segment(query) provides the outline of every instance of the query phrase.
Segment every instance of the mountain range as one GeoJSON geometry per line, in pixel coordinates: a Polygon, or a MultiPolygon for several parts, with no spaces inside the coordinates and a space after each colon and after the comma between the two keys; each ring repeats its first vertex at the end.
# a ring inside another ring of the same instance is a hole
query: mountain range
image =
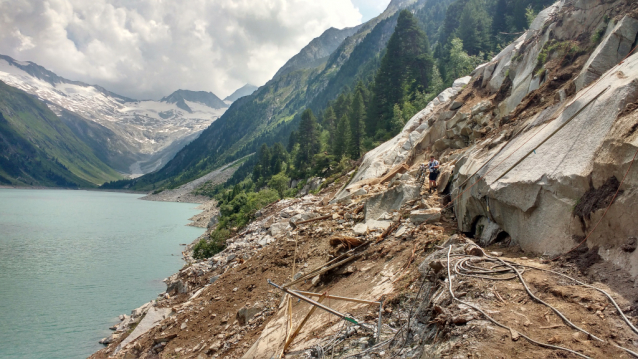
{"type": "Polygon", "coordinates": [[[100,160],[84,142],[77,138],[68,126],[42,102],[25,92],[7,85],[0,81],[0,185],[26,185],[72,187],[95,187],[103,182],[122,178],[119,174],[100,160]]]}
{"type": "Polygon", "coordinates": [[[158,101],[152,100],[136,100],[116,94],[98,86],[66,79],[32,62],[17,61],[7,56],[0,55],[0,80],[10,86],[35,96],[42,101],[65,123],[78,138],[89,146],[100,160],[124,175],[135,177],[159,169],[165,164],[186,144],[198,137],[200,133],[225,112],[229,105],[210,92],[178,90],[158,101]]]}
{"type": "Polygon", "coordinates": [[[255,152],[264,143],[271,145],[276,142],[287,143],[290,133],[298,126],[301,111],[308,107],[320,111],[327,102],[333,100],[347,88],[353,87],[358,81],[372,77],[378,68],[383,51],[395,28],[399,10],[408,9],[422,15],[428,12],[422,10],[440,4],[448,5],[452,0],[393,0],[382,14],[356,27],[339,30],[332,28],[313,40],[281,68],[272,79],[253,93],[235,101],[221,117],[210,125],[198,138],[186,146],[163,168],[131,181],[125,181],[109,185],[116,188],[132,188],[144,190],[160,187],[173,188],[202,176],[221,166],[255,152]]]}
{"type": "MultiPolygon", "coordinates": [[[[354,87],[361,80],[369,81],[376,72],[387,43],[395,28],[399,10],[409,9],[418,16],[426,14],[429,6],[442,5],[447,6],[453,0],[392,0],[382,14],[356,27],[341,29],[330,28],[312,41],[280,68],[274,77],[261,87],[246,85],[223,100],[211,93],[179,90],[159,100],[137,100],[118,95],[98,86],[65,79],[32,62],[17,61],[7,56],[0,56],[0,81],[35,96],[46,104],[95,155],[103,163],[132,179],[109,184],[110,188],[130,188],[138,190],[151,190],[157,188],[173,188],[202,176],[226,164],[255,152],[262,144],[287,143],[289,135],[299,124],[301,112],[307,108],[319,111],[346,89],[354,87]]],[[[437,27],[441,25],[442,19],[427,22],[437,27]]]]}

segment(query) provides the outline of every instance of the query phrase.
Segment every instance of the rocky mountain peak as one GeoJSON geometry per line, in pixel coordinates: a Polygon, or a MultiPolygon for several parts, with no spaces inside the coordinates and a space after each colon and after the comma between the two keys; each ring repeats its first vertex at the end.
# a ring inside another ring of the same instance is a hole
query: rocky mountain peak
{"type": "Polygon", "coordinates": [[[192,112],[185,102],[186,101],[195,102],[200,103],[214,109],[228,108],[227,104],[214,94],[212,92],[183,90],[181,89],[174,92],[170,95],[161,99],[160,101],[175,104],[179,107],[189,112],[192,112]]]}
{"type": "Polygon", "coordinates": [[[224,101],[228,103],[229,102],[231,103],[242,97],[248,96],[255,92],[258,88],[258,87],[251,84],[246,84],[232,93],[232,94],[225,98],[224,101]]]}

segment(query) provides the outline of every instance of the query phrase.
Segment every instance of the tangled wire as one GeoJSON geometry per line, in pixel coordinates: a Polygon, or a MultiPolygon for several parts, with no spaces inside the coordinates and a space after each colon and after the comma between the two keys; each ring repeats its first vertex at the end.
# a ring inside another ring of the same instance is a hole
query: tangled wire
{"type": "MultiPolygon", "coordinates": [[[[482,256],[461,256],[454,265],[454,272],[460,276],[467,276],[493,280],[510,280],[518,278],[528,294],[533,300],[551,309],[569,326],[587,335],[593,339],[604,343],[605,341],[571,322],[562,312],[539,298],[532,293],[522,275],[525,268],[547,272],[560,276],[582,286],[599,291],[607,297],[630,328],[638,335],[638,331],[626,317],[614,299],[606,292],[600,289],[584,283],[561,273],[536,267],[518,264],[498,258],[492,257],[481,250],[482,256]]],[[[452,246],[449,246],[447,254],[448,289],[451,296],[454,300],[467,306],[479,312],[490,321],[500,327],[508,330],[512,333],[516,333],[531,343],[542,347],[569,352],[583,358],[590,358],[574,350],[537,341],[497,321],[476,305],[463,301],[455,296],[453,290],[453,279],[451,269],[451,252],[452,246]]],[[[610,342],[613,346],[623,350],[637,358],[638,353],[610,342]]]]}

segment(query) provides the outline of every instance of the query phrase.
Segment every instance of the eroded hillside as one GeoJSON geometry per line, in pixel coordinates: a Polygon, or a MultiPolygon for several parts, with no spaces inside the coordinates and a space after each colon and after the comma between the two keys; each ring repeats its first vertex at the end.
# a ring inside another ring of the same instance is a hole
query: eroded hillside
{"type": "Polygon", "coordinates": [[[144,358],[380,358],[537,358],[542,357],[627,358],[638,355],[638,292],[635,288],[637,255],[636,185],[638,166],[633,166],[638,150],[638,54],[634,53],[638,36],[638,4],[632,1],[560,1],[540,13],[527,32],[468,77],[459,79],[408,122],[399,135],[365,155],[357,170],[326,186],[315,195],[279,201],[255,214],[255,219],[227,242],[226,249],[207,260],[190,262],[178,273],[167,279],[167,292],[121,321],[107,347],[93,357],[144,358]],[[438,189],[431,194],[418,178],[420,164],[432,154],[443,163],[438,189]],[[305,299],[319,300],[351,321],[318,308],[295,335],[295,330],[312,307],[305,299]],[[290,295],[270,284],[268,280],[294,293],[290,295]]]}

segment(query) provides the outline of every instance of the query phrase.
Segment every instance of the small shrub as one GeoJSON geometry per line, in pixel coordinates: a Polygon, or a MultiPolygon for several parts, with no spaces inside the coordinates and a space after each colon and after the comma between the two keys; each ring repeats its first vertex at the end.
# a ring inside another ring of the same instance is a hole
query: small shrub
{"type": "Polygon", "coordinates": [[[607,29],[607,24],[604,25],[606,26],[603,26],[593,33],[591,39],[590,39],[592,44],[595,45],[597,45],[602,39],[607,29]]]}
{"type": "Polygon", "coordinates": [[[229,230],[222,228],[218,228],[212,232],[208,240],[204,238],[199,241],[195,246],[193,250],[193,257],[197,259],[204,259],[209,258],[220,252],[225,248],[226,244],[226,240],[231,236],[231,232],[229,230]]]}

